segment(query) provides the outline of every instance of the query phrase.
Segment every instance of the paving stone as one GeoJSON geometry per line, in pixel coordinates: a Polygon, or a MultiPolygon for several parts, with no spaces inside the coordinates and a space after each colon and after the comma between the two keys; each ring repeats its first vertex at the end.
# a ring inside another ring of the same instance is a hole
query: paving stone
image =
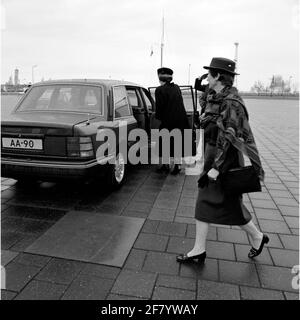
{"type": "Polygon", "coordinates": [[[241,285],[247,285],[256,287],[260,286],[258,277],[254,263],[231,262],[229,261],[219,260],[220,281],[231,283],[235,283],[241,285]]]}
{"type": "Polygon", "coordinates": [[[131,296],[120,295],[116,294],[109,294],[106,299],[107,300],[147,300],[149,299],[144,299],[131,296]]]}
{"type": "Polygon", "coordinates": [[[284,292],[284,294],[287,300],[300,300],[299,293],[284,292]]]}
{"type": "Polygon", "coordinates": [[[10,247],[11,250],[19,252],[23,252],[29,246],[38,238],[39,238],[41,234],[39,233],[35,233],[37,234],[19,234],[22,235],[20,239],[14,244],[10,247]]]}
{"type": "Polygon", "coordinates": [[[280,205],[278,206],[281,212],[284,216],[299,216],[299,209],[300,208],[296,207],[283,206],[280,205]]]}
{"type": "Polygon", "coordinates": [[[195,207],[196,203],[195,199],[193,198],[185,197],[181,197],[179,202],[179,206],[184,206],[195,207]]]}
{"type": "Polygon", "coordinates": [[[221,228],[217,228],[218,240],[220,241],[238,243],[243,243],[247,244],[249,243],[247,235],[244,231],[240,230],[229,229],[221,228]]]}
{"type": "Polygon", "coordinates": [[[248,258],[248,254],[251,247],[252,246],[246,245],[235,244],[235,250],[237,258],[238,261],[252,263],[258,263],[270,265],[273,265],[273,262],[271,257],[267,248],[264,248],[260,255],[252,259],[248,258]]]}
{"type": "Polygon", "coordinates": [[[288,187],[295,188],[299,187],[299,183],[298,182],[294,182],[286,181],[285,180],[284,185],[288,187]]]}
{"type": "Polygon", "coordinates": [[[13,205],[8,208],[5,213],[5,216],[17,217],[22,218],[29,218],[38,220],[51,221],[56,221],[63,217],[66,213],[66,211],[64,210],[57,210],[49,208],[42,208],[26,206],[17,206],[13,205]]]}
{"type": "Polygon", "coordinates": [[[96,276],[101,278],[110,279],[116,279],[121,269],[119,268],[102,265],[92,264],[86,264],[84,268],[82,270],[80,274],[83,274],[91,276],[96,276]]]}
{"type": "Polygon", "coordinates": [[[279,235],[280,238],[284,246],[284,248],[294,250],[299,251],[299,236],[291,235],[279,235]]]}
{"type": "Polygon", "coordinates": [[[17,292],[15,292],[7,290],[1,289],[1,300],[13,300],[14,298],[17,294],[17,292]]]}
{"type": "Polygon", "coordinates": [[[284,198],[276,197],[275,199],[274,197],[274,202],[278,205],[280,205],[296,207],[298,208],[299,207],[299,203],[295,200],[291,198],[284,198]]]}
{"type": "Polygon", "coordinates": [[[64,300],[104,300],[109,293],[113,285],[114,280],[99,278],[99,277],[84,275],[80,275],[75,279],[65,293],[62,298],[64,300]]]}
{"type": "MultiPolygon", "coordinates": [[[[215,227],[210,226],[209,229],[207,236],[207,240],[217,240],[217,228],[215,227]]],[[[195,238],[196,231],[196,227],[193,223],[193,225],[189,224],[187,230],[187,235],[185,235],[189,238],[195,238]]]]}
{"type": "Polygon", "coordinates": [[[67,260],[53,258],[43,270],[37,275],[36,279],[39,280],[62,284],[70,284],[76,276],[77,276],[84,266],[84,263],[67,260]]]}
{"type": "Polygon", "coordinates": [[[269,190],[269,191],[271,195],[274,199],[278,197],[287,198],[293,198],[290,192],[285,190],[269,190]]]}
{"type": "Polygon", "coordinates": [[[184,217],[180,216],[176,216],[174,220],[174,222],[178,223],[191,224],[195,224],[195,219],[193,218],[184,217]]]}
{"type": "Polygon", "coordinates": [[[278,234],[274,233],[267,233],[268,236],[270,240],[268,244],[265,244],[266,247],[283,248],[282,242],[280,240],[278,234]]]}
{"type": "Polygon", "coordinates": [[[145,259],[147,254],[147,251],[142,250],[132,249],[129,255],[128,256],[124,266],[124,269],[130,269],[137,270],[141,270],[144,264],[145,259]]]}
{"type": "Polygon", "coordinates": [[[185,238],[181,237],[170,237],[167,249],[167,253],[168,252],[179,254],[184,253],[189,251],[193,248],[194,244],[194,239],[185,238]]]}
{"type": "Polygon", "coordinates": [[[160,223],[160,221],[156,220],[146,220],[141,231],[143,233],[156,233],[156,231],[160,223]]]}
{"type": "Polygon", "coordinates": [[[182,196],[191,198],[195,199],[195,202],[198,195],[198,189],[194,188],[183,188],[182,192],[182,196]]]}
{"type": "Polygon", "coordinates": [[[176,276],[160,275],[159,275],[157,280],[156,285],[162,287],[175,288],[184,290],[188,290],[195,291],[196,289],[196,281],[195,279],[180,277],[176,276]]]}
{"type": "Polygon", "coordinates": [[[217,281],[219,280],[218,261],[215,259],[206,258],[205,263],[203,264],[198,264],[197,262],[185,263],[181,264],[180,269],[180,276],[183,277],[189,277],[199,279],[203,279],[217,281]]]}
{"type": "Polygon", "coordinates": [[[170,275],[178,275],[179,273],[179,263],[176,262],[176,255],[165,253],[153,252],[149,252],[147,256],[143,267],[143,271],[148,272],[153,272],[165,274],[170,275]]]}
{"type": "Polygon", "coordinates": [[[156,278],[156,274],[138,271],[128,270],[122,270],[115,283],[111,291],[111,293],[145,298],[151,298],[152,292],[155,284],[156,278]]]}
{"type": "Polygon", "coordinates": [[[33,234],[44,232],[48,230],[53,224],[54,222],[38,220],[35,219],[10,217],[7,217],[3,219],[2,224],[2,228],[9,231],[16,232],[24,233],[33,234]]]}
{"type": "Polygon", "coordinates": [[[223,259],[230,260],[236,260],[234,250],[233,244],[224,242],[208,241],[207,242],[207,246],[206,248],[207,256],[211,258],[223,259]]]}
{"type": "Polygon", "coordinates": [[[152,300],[194,300],[195,298],[195,292],[190,291],[186,290],[170,288],[160,287],[155,287],[152,298],[152,300]]]}
{"type": "Polygon", "coordinates": [[[284,249],[280,249],[270,248],[270,253],[273,259],[276,266],[290,267],[291,268],[295,265],[299,264],[299,253],[295,251],[284,249]]]}
{"type": "Polygon", "coordinates": [[[270,193],[264,192],[258,192],[254,193],[250,193],[249,195],[249,198],[252,200],[256,199],[259,200],[265,200],[272,201],[272,199],[270,195],[268,194],[270,193]]]}
{"type": "Polygon", "coordinates": [[[46,256],[35,255],[26,253],[21,253],[15,258],[14,262],[15,262],[26,265],[30,265],[38,267],[43,267],[49,262],[51,258],[46,256]]]}
{"type": "Polygon", "coordinates": [[[40,267],[32,266],[28,266],[21,264],[13,262],[11,262],[5,267],[6,277],[6,289],[12,291],[18,292],[22,290],[29,281],[33,279],[34,276],[40,271],[40,267]]]}
{"type": "Polygon", "coordinates": [[[143,202],[141,202],[131,201],[127,207],[126,208],[127,211],[140,211],[147,214],[150,213],[150,212],[152,208],[152,204],[147,203],[143,202]]]}
{"type": "Polygon", "coordinates": [[[134,248],[139,249],[150,250],[161,251],[165,251],[168,241],[168,237],[166,236],[156,234],[140,233],[134,245],[134,248]]]}
{"type": "Polygon", "coordinates": [[[135,195],[131,200],[133,203],[137,201],[138,201],[151,204],[152,205],[155,201],[159,193],[160,192],[146,192],[140,191],[135,194],[135,195]]]}
{"type": "Polygon", "coordinates": [[[124,216],[140,218],[142,218],[146,219],[148,217],[148,213],[140,211],[134,211],[125,209],[122,213],[121,215],[124,216]]]}
{"type": "Polygon", "coordinates": [[[1,250],[1,266],[5,266],[14,259],[15,259],[15,258],[18,254],[19,253],[7,250],[1,250]]]}
{"type": "Polygon", "coordinates": [[[279,210],[269,209],[255,208],[255,213],[258,219],[273,220],[284,221],[284,220],[279,210]]]}
{"type": "Polygon", "coordinates": [[[178,204],[180,194],[178,192],[177,194],[173,192],[160,192],[155,202],[154,203],[153,207],[165,209],[176,209],[178,204]]]}
{"type": "Polygon", "coordinates": [[[286,192],[287,188],[282,184],[266,183],[265,184],[269,191],[274,190],[280,190],[284,191],[285,190],[286,192]]]}
{"type": "Polygon", "coordinates": [[[241,293],[241,298],[244,300],[285,300],[285,298],[281,291],[274,290],[270,290],[266,289],[256,288],[242,286],[240,287],[241,293]]]}
{"type": "Polygon", "coordinates": [[[179,216],[193,218],[195,217],[195,207],[183,206],[178,206],[177,210],[176,211],[176,216],[179,216]]]}
{"type": "Polygon", "coordinates": [[[38,281],[34,280],[29,283],[15,299],[16,300],[59,300],[63,294],[67,287],[66,285],[56,284],[42,281],[38,281]]]}
{"type": "Polygon", "coordinates": [[[253,199],[252,202],[252,206],[255,208],[262,208],[277,209],[277,208],[274,202],[269,200],[261,200],[253,199]]]}
{"type": "Polygon", "coordinates": [[[285,234],[290,234],[290,231],[286,223],[281,221],[277,221],[267,220],[260,219],[259,222],[260,227],[263,232],[269,232],[285,234]]]}
{"type": "Polygon", "coordinates": [[[285,220],[289,227],[292,228],[298,228],[299,226],[299,217],[297,217],[285,216],[285,220]]]}
{"type": "Polygon", "coordinates": [[[157,208],[153,208],[150,213],[148,217],[148,219],[152,220],[169,221],[173,221],[174,219],[175,213],[175,209],[167,209],[157,208]]]}
{"type": "Polygon", "coordinates": [[[173,236],[185,236],[187,226],[186,224],[178,223],[166,222],[162,221],[161,223],[160,221],[158,228],[156,232],[159,234],[173,236]]]}
{"type": "Polygon", "coordinates": [[[291,284],[292,282],[293,275],[290,268],[280,267],[275,266],[257,265],[257,269],[259,277],[261,282],[261,286],[264,288],[280,290],[292,292],[296,292],[297,291],[293,289],[291,284]]]}
{"type": "Polygon", "coordinates": [[[299,235],[299,228],[295,229],[296,228],[291,228],[291,230],[292,234],[297,235],[299,235]]]}
{"type": "Polygon", "coordinates": [[[240,298],[239,290],[238,286],[230,284],[224,283],[220,283],[211,281],[203,280],[199,280],[198,283],[197,300],[239,300],[240,298]]]}

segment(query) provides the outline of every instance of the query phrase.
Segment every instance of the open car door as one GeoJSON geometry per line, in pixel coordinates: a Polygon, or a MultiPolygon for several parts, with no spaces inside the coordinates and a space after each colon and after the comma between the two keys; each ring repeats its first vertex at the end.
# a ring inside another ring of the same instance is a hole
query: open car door
{"type": "MultiPolygon", "coordinates": [[[[197,132],[196,129],[199,129],[199,113],[197,109],[196,101],[195,100],[193,87],[189,85],[185,85],[183,86],[179,86],[180,89],[182,94],[184,105],[188,119],[190,124],[190,128],[192,128],[193,132],[192,137],[193,135],[193,156],[195,156],[197,152],[197,135],[196,137],[197,132]]],[[[158,120],[155,119],[155,114],[153,114],[152,117],[150,125],[152,129],[156,129],[158,128],[157,123],[158,120]]],[[[155,89],[158,87],[149,87],[148,89],[154,101],[155,101],[155,89]]]]}

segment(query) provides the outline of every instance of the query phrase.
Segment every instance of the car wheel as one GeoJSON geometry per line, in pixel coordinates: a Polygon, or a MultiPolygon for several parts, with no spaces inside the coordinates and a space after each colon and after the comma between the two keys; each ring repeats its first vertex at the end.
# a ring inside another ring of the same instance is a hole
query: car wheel
{"type": "Polygon", "coordinates": [[[119,188],[124,182],[126,174],[126,166],[124,158],[122,154],[120,152],[115,159],[115,163],[111,165],[110,164],[109,176],[108,174],[109,184],[114,188],[119,188]]]}

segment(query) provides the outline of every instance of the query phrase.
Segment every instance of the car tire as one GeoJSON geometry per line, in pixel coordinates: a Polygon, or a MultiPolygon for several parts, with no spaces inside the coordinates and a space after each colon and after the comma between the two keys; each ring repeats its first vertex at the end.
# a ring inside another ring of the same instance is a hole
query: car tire
{"type": "Polygon", "coordinates": [[[127,170],[124,157],[121,152],[116,156],[115,161],[115,163],[110,165],[109,166],[109,170],[107,178],[108,178],[108,185],[114,189],[117,189],[121,187],[125,181],[127,170]]]}

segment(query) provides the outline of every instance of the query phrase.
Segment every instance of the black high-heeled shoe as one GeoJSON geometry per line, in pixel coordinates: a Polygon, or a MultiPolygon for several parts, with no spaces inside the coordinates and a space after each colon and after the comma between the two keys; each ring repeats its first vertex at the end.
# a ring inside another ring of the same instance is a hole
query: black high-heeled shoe
{"type": "Polygon", "coordinates": [[[253,258],[257,256],[261,253],[265,243],[266,245],[269,241],[269,237],[268,236],[264,234],[260,245],[259,249],[255,249],[254,247],[251,248],[248,254],[249,259],[250,258],[253,258]]]}
{"type": "Polygon", "coordinates": [[[190,256],[190,257],[185,254],[181,254],[176,257],[177,262],[183,263],[187,262],[191,262],[195,260],[197,260],[197,262],[201,264],[204,263],[204,262],[206,258],[206,253],[204,250],[204,252],[198,255],[190,256]]]}

